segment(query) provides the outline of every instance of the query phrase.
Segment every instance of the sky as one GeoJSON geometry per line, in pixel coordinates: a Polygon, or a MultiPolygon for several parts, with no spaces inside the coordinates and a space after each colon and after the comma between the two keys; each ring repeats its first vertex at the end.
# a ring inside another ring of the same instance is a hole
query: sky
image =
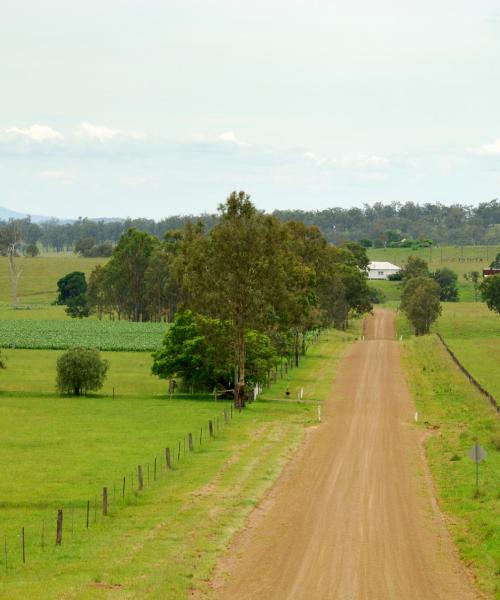
{"type": "Polygon", "coordinates": [[[0,27],[0,206],[26,213],[61,217],[152,217],[213,212],[234,188],[246,190],[260,209],[318,209],[404,201],[478,204],[500,196],[500,0],[420,0],[416,2],[404,0],[104,0],[3,0],[0,27]]]}

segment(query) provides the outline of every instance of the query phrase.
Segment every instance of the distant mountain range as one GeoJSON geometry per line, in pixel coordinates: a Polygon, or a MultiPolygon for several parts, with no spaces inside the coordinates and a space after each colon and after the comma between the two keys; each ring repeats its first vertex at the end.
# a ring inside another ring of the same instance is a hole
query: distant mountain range
{"type": "MultiPolygon", "coordinates": [[[[9,209],[4,207],[0,207],[0,220],[18,219],[22,219],[30,216],[32,223],[41,223],[49,221],[54,219],[61,223],[72,223],[76,221],[76,219],[63,219],[55,217],[46,216],[42,215],[30,215],[9,209]]],[[[114,222],[119,222],[125,220],[120,218],[97,218],[89,219],[93,221],[114,222]]]]}

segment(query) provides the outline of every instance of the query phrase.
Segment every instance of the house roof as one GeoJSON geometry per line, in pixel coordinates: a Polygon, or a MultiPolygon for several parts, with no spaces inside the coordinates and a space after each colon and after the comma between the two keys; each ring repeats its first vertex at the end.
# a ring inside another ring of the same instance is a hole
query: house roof
{"type": "Polygon", "coordinates": [[[370,270],[394,270],[398,271],[402,269],[400,267],[389,262],[380,261],[374,261],[369,263],[368,268],[370,270]]]}

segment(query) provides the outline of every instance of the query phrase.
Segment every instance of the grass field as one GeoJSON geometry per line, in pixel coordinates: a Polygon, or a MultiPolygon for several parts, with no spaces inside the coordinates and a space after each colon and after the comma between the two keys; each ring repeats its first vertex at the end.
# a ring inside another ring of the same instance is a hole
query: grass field
{"type": "Polygon", "coordinates": [[[106,598],[119,588],[128,597],[183,598],[190,588],[203,589],[209,573],[224,545],[262,494],[271,485],[289,453],[301,439],[306,425],[315,421],[316,403],[327,396],[338,359],[353,336],[348,333],[330,332],[313,348],[300,366],[271,388],[208,443],[207,420],[222,424],[222,411],[229,403],[215,402],[208,396],[178,396],[171,400],[165,396],[165,383],[149,375],[151,360],[147,353],[109,353],[110,373],[102,395],[77,399],[57,396],[53,391],[57,351],[25,350],[5,350],[9,368],[0,374],[0,419],[3,429],[0,459],[2,465],[0,517],[0,598],[106,598]],[[110,516],[101,518],[99,508],[93,513],[103,486],[108,486],[110,497],[110,516]],[[55,521],[57,508],[64,508],[64,535],[62,547],[55,548],[55,521]],[[294,398],[299,387],[304,387],[306,403],[287,402],[284,391],[288,385],[294,398]],[[164,470],[164,447],[175,449],[173,472],[164,470]],[[146,490],[137,494],[136,465],[143,464],[146,490]],[[184,451],[187,432],[194,432],[195,452],[184,451]],[[25,528],[26,564],[22,564],[21,527],[25,528]],[[90,528],[86,530],[86,501],[90,501],[90,528]],[[154,482],[154,459],[157,458],[158,480],[154,482]],[[126,480],[125,500],[121,499],[123,476],[126,480]],[[199,443],[200,427],[204,429],[201,449],[199,443]],[[176,461],[180,441],[181,461],[176,461]],[[5,563],[4,543],[7,547],[7,567],[5,563]]]}
{"type": "MultiPolygon", "coordinates": [[[[76,271],[84,272],[88,278],[93,268],[98,264],[103,264],[109,259],[103,258],[84,258],[65,253],[58,256],[40,256],[35,258],[17,259],[22,266],[23,271],[19,280],[18,295],[22,306],[30,306],[35,308],[40,305],[47,305],[54,301],[57,295],[57,281],[69,272],[76,271]]],[[[7,258],[0,256],[0,307],[9,307],[12,301],[11,296],[10,278],[7,258]]]]}
{"type": "Polygon", "coordinates": [[[427,457],[437,489],[440,506],[448,516],[448,524],[465,562],[471,566],[482,589],[492,598],[500,599],[500,420],[488,401],[473,387],[458,369],[435,336],[425,336],[417,338],[413,337],[405,342],[405,366],[409,383],[419,415],[419,427],[428,429],[425,445],[427,457]],[[467,455],[467,451],[477,440],[486,450],[489,456],[480,466],[480,496],[475,496],[475,466],[467,455]]]}
{"type": "MultiPolygon", "coordinates": [[[[431,248],[424,248],[416,250],[408,249],[372,248],[367,250],[370,260],[387,261],[402,267],[406,264],[410,256],[417,256],[427,261],[431,271],[446,267],[456,272],[458,276],[459,301],[464,302],[471,302],[475,300],[474,288],[471,282],[465,280],[463,274],[478,270],[481,274],[483,269],[488,267],[500,250],[500,246],[447,246],[431,248]]],[[[369,283],[382,291],[386,295],[389,306],[400,299],[401,288],[398,282],[378,281],[369,283]]]]}

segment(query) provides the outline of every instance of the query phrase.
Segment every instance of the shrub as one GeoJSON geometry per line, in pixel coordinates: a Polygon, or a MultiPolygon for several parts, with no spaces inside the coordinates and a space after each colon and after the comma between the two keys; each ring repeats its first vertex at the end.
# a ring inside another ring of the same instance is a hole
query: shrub
{"type": "Polygon", "coordinates": [[[90,391],[98,391],[103,385],[109,364],[108,361],[101,359],[98,351],[94,349],[80,348],[74,348],[69,350],[60,357],[57,362],[57,373],[56,388],[61,393],[69,393],[77,396],[82,395],[86,395],[90,391]]]}

